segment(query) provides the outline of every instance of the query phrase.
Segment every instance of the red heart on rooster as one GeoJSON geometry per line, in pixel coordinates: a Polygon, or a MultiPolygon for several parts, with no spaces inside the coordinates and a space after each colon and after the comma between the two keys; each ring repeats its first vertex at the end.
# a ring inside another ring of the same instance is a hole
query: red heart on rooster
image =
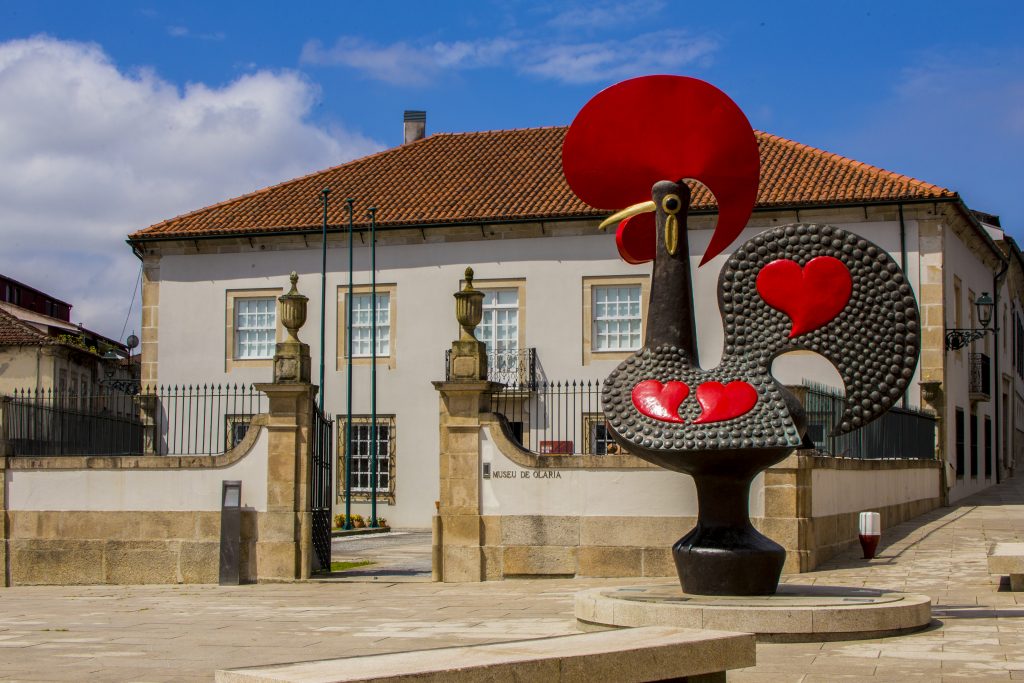
{"type": "Polygon", "coordinates": [[[838,259],[830,256],[820,256],[812,259],[802,268],[793,260],[779,259],[765,265],[757,275],[756,286],[761,298],[770,306],[785,313],[792,321],[789,339],[820,328],[836,317],[848,304],[852,290],[852,278],[846,265],[838,259]]]}
{"type": "Polygon", "coordinates": [[[680,423],[684,422],[678,415],[679,407],[689,394],[689,388],[685,383],[677,381],[670,381],[664,384],[657,380],[643,380],[632,389],[632,400],[635,407],[643,414],[656,420],[680,423]]]}
{"type": "Polygon", "coordinates": [[[693,424],[726,421],[740,416],[751,410],[758,400],[757,390],[750,384],[743,381],[734,381],[724,385],[719,382],[704,382],[696,388],[696,398],[702,409],[700,416],[695,420],[693,424]]]}

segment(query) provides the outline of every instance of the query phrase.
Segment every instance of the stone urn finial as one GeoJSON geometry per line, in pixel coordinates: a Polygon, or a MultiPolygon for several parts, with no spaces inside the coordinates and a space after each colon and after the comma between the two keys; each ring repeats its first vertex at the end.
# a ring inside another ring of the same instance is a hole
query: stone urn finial
{"type": "Polygon", "coordinates": [[[279,297],[281,319],[289,335],[287,342],[298,342],[297,331],[306,322],[308,297],[299,293],[297,289],[298,274],[294,271],[290,274],[291,288],[286,294],[279,297]]]}
{"type": "Polygon", "coordinates": [[[462,329],[461,334],[461,339],[467,341],[477,341],[473,331],[482,319],[482,302],[485,294],[473,287],[473,279],[474,273],[472,267],[467,267],[465,271],[465,284],[462,290],[455,293],[456,305],[456,317],[462,329]]]}

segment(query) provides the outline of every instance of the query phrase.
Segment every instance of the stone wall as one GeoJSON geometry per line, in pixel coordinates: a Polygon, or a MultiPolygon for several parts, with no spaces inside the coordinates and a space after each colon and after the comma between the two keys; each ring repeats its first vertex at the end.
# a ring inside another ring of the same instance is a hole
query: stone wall
{"type": "Polygon", "coordinates": [[[255,416],[246,437],[232,450],[219,456],[66,456],[42,457],[14,456],[0,458],[0,506],[5,522],[0,528],[0,552],[4,569],[2,585],[217,583],[219,570],[221,480],[242,480],[241,580],[254,581],[263,578],[256,562],[257,527],[267,510],[268,415],[255,416]]]}
{"type": "MultiPolygon", "coordinates": [[[[664,470],[631,456],[562,456],[533,454],[515,444],[502,418],[483,411],[486,383],[462,384],[456,393],[447,393],[460,383],[438,383],[443,399],[441,430],[442,471],[440,516],[435,526],[436,560],[435,575],[439,580],[461,582],[532,576],[573,577],[675,576],[671,547],[696,522],[696,497],[689,477],[664,470]],[[558,478],[563,485],[548,501],[525,489],[521,500],[505,505],[515,514],[502,514],[502,504],[480,472],[485,461],[491,465],[492,477],[497,472],[493,450],[515,465],[513,480],[558,478]],[[612,476],[609,485],[595,483],[603,473],[612,476]],[[673,504],[664,493],[673,490],[673,504]],[[561,509],[574,514],[551,514],[561,509]],[[457,416],[450,412],[457,403],[457,416]]],[[[886,529],[941,505],[941,464],[934,460],[857,460],[816,455],[813,451],[800,451],[765,472],[753,482],[749,505],[754,526],[787,548],[786,573],[808,572],[857,541],[859,511],[881,512],[884,543],[886,529]]]]}
{"type": "MultiPolygon", "coordinates": [[[[6,585],[135,584],[214,583],[218,581],[220,537],[220,512],[144,511],[11,511],[6,514],[8,523],[6,585]]],[[[256,512],[243,510],[240,561],[240,577],[243,582],[257,581],[254,549],[256,512]]]]}
{"type": "Polygon", "coordinates": [[[883,543],[888,528],[934,509],[942,504],[942,464],[936,460],[864,460],[824,456],[811,451],[799,451],[766,471],[764,482],[764,516],[751,520],[758,529],[786,548],[787,556],[784,572],[791,573],[810,571],[857,541],[859,511],[880,512],[883,543]]]}

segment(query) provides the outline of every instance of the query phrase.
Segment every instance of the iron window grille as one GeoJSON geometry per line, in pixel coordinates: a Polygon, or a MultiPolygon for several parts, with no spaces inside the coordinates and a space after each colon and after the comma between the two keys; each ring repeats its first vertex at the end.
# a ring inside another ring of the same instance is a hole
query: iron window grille
{"type": "Polygon", "coordinates": [[[376,449],[373,448],[372,435],[372,424],[370,416],[352,416],[352,445],[351,458],[346,458],[345,446],[346,426],[344,417],[338,416],[338,446],[339,476],[338,498],[344,500],[346,476],[348,480],[353,500],[369,500],[372,493],[371,478],[371,458],[376,455],[377,499],[393,504],[395,492],[395,471],[396,421],[394,416],[378,416],[376,449]],[[346,461],[351,462],[351,472],[345,472],[346,461]]]}

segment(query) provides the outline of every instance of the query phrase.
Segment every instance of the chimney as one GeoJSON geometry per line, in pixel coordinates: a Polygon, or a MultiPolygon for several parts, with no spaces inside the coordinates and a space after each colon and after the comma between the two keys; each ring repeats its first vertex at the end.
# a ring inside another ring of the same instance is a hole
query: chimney
{"type": "Polygon", "coordinates": [[[404,143],[407,144],[425,138],[426,116],[426,111],[416,110],[405,110],[404,115],[404,143]]]}

